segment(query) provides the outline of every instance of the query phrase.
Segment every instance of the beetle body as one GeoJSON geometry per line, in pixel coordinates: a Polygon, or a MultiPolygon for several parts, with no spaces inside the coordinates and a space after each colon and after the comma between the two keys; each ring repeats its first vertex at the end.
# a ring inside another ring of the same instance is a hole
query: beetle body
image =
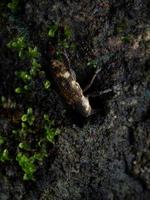
{"type": "Polygon", "coordinates": [[[84,96],[83,91],[80,86],[78,82],[76,80],[71,70],[62,62],[55,59],[51,60],[51,69],[52,75],[54,78],[54,80],[58,87],[61,94],[65,100],[67,104],[69,104],[72,108],[83,116],[86,117],[90,116],[92,113],[92,109],[90,105],[89,100],[88,98],[84,96]]]}

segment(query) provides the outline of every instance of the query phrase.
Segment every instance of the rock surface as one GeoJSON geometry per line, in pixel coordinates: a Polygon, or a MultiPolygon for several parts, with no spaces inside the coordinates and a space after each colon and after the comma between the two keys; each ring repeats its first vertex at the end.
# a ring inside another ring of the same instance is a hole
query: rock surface
{"type": "MultiPolygon", "coordinates": [[[[51,162],[47,161],[39,170],[37,174],[37,180],[33,183],[24,183],[17,175],[18,168],[14,166],[0,166],[0,200],[12,199],[17,200],[23,199],[40,200],[110,200],[116,199],[145,200],[150,200],[150,120],[149,116],[150,106],[150,92],[149,88],[150,72],[150,25],[149,21],[150,9],[150,4],[148,0],[122,1],[84,0],[80,1],[60,0],[51,1],[45,0],[38,0],[36,1],[23,1],[22,10],[16,19],[9,19],[1,20],[2,30],[0,30],[0,61],[1,65],[0,70],[1,77],[0,84],[0,95],[8,96],[13,98],[12,82],[15,85],[14,71],[19,68],[15,57],[8,52],[5,47],[9,37],[10,32],[21,23],[30,39],[34,44],[40,48],[43,55],[42,62],[48,63],[48,60],[44,57],[48,40],[47,33],[49,27],[52,22],[57,22],[71,26],[74,33],[74,38],[77,45],[77,51],[72,54],[68,52],[70,56],[70,60],[77,75],[77,78],[82,86],[86,85],[86,81],[92,76],[94,69],[86,66],[89,60],[96,59],[98,63],[98,67],[102,69],[89,92],[102,91],[108,88],[114,88],[113,94],[108,94],[90,100],[93,107],[101,111],[87,119],[83,119],[71,110],[66,110],[68,109],[54,88],[52,92],[47,94],[40,91],[40,88],[36,88],[36,92],[32,97],[32,102],[35,101],[34,107],[41,111],[49,110],[49,114],[57,121],[61,121],[63,125],[55,147],[56,151],[51,162]],[[7,20],[7,28],[5,25],[5,20],[7,20]],[[35,96],[38,101],[34,100],[35,96]]],[[[7,132],[11,129],[9,122],[1,117],[0,122],[1,129],[7,132]]],[[[25,98],[24,102],[28,103],[25,98]]]]}

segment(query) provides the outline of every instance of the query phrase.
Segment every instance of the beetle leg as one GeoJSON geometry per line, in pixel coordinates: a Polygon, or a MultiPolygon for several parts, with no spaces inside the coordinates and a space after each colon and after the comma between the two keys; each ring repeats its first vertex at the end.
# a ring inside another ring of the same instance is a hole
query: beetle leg
{"type": "Polygon", "coordinates": [[[101,70],[102,69],[100,69],[96,70],[96,71],[88,85],[83,89],[83,92],[87,91],[92,85],[96,77],[101,70]]]}
{"type": "Polygon", "coordinates": [[[87,94],[86,97],[94,97],[92,98],[97,97],[108,93],[113,92],[113,89],[106,89],[106,90],[98,92],[90,93],[92,94],[87,94]]]}

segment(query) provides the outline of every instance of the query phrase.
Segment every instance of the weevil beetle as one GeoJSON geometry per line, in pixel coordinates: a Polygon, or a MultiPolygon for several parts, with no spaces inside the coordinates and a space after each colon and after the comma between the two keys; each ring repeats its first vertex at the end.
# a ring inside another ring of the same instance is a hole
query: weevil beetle
{"type": "Polygon", "coordinates": [[[84,96],[83,91],[80,86],[78,82],[77,82],[73,72],[64,63],[55,59],[52,59],[51,62],[51,69],[52,75],[54,78],[54,80],[57,85],[62,96],[65,100],[67,104],[68,104],[76,111],[82,115],[82,116],[87,117],[93,114],[93,110],[91,107],[88,97],[84,96]]]}

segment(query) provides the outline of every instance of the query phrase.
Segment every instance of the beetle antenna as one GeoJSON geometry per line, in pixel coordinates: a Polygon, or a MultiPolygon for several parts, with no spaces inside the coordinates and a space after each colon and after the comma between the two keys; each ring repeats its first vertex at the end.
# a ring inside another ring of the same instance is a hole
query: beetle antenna
{"type": "Polygon", "coordinates": [[[101,70],[101,68],[97,70],[96,71],[92,78],[90,82],[83,90],[83,92],[87,91],[92,85],[97,75],[101,70]]]}
{"type": "Polygon", "coordinates": [[[85,96],[90,97],[94,97],[92,98],[99,96],[112,92],[113,92],[113,89],[106,89],[106,90],[98,92],[95,92],[91,94],[88,94],[85,96]]]}

